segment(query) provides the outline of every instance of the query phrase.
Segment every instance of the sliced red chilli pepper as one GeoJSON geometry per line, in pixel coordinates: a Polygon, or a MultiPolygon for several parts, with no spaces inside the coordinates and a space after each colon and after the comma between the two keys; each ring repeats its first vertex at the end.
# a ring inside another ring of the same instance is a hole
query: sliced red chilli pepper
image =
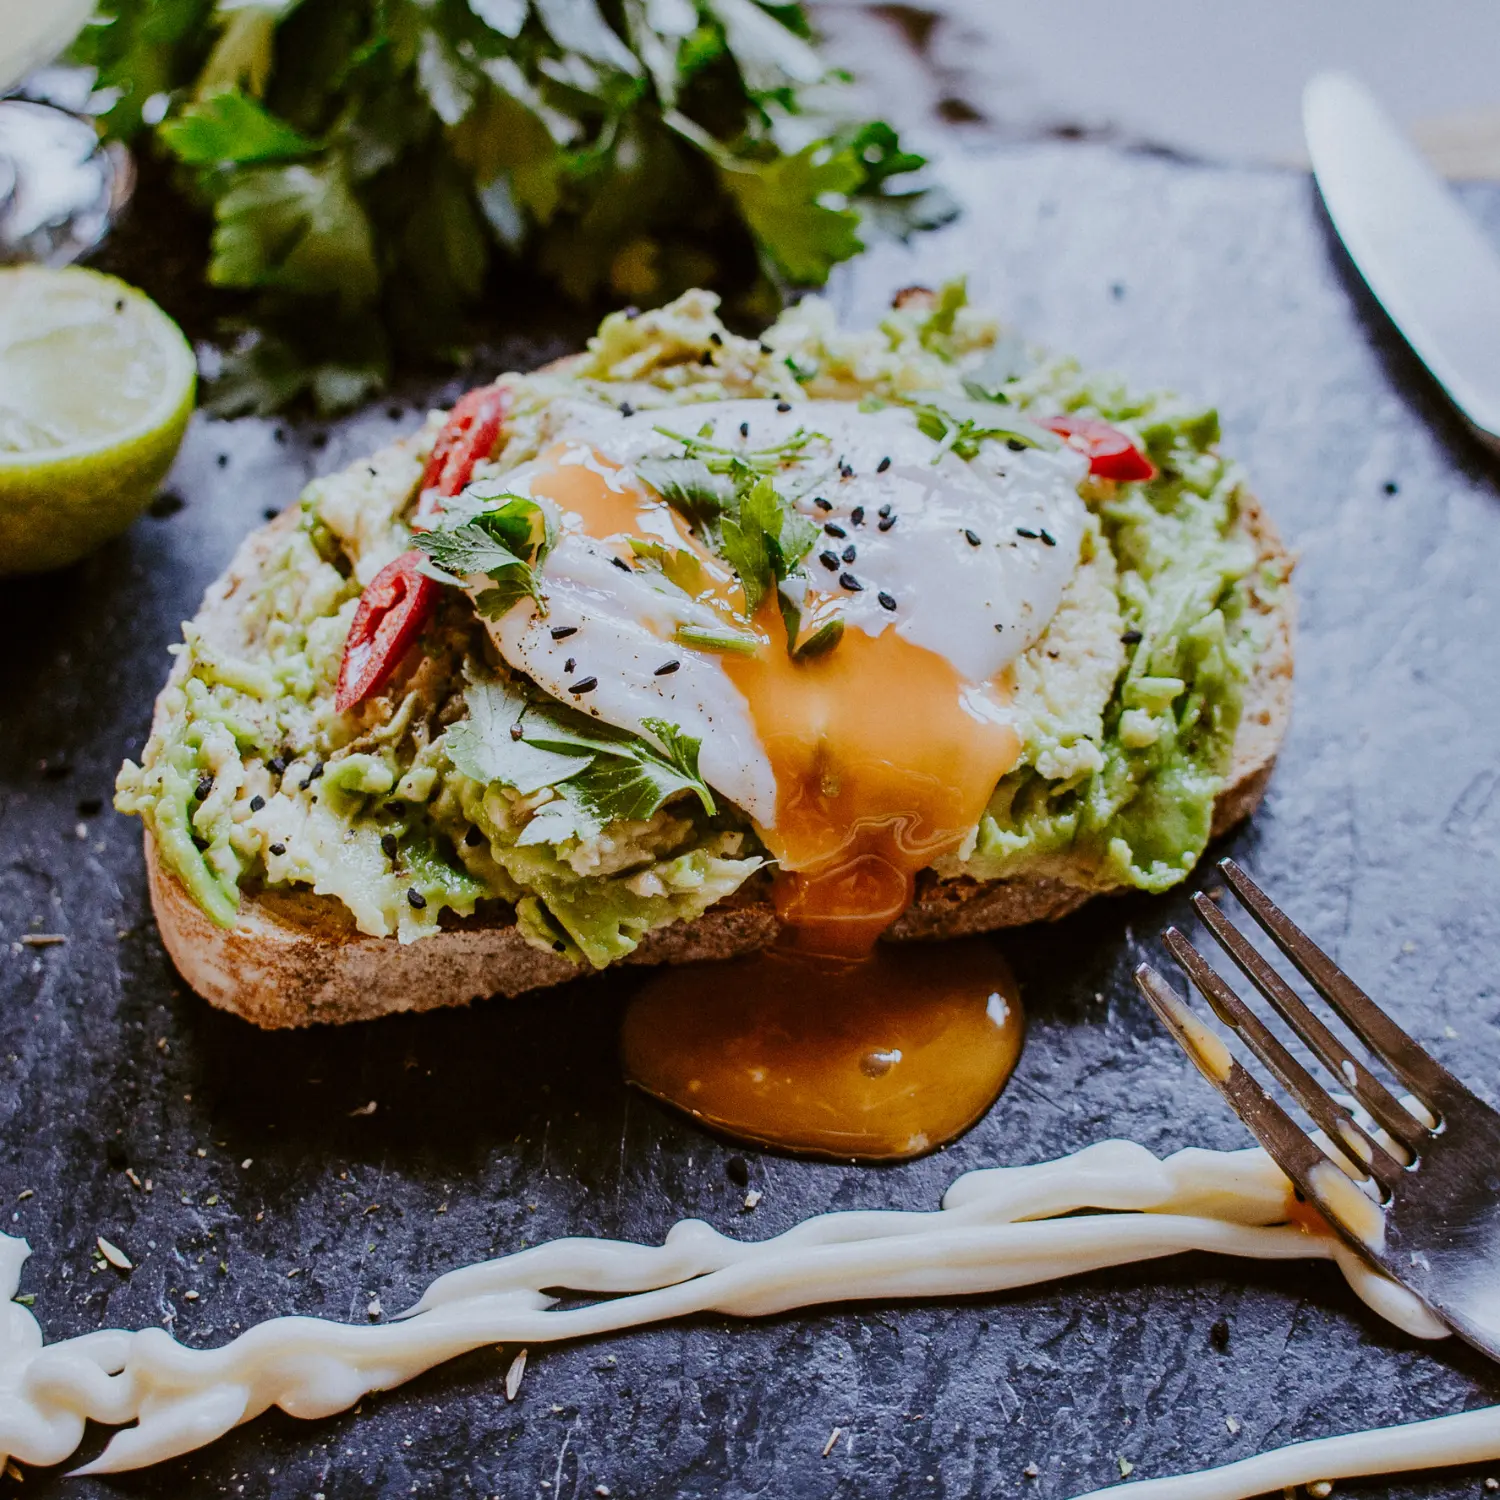
{"type": "Polygon", "coordinates": [[[1058,415],[1039,419],[1041,425],[1066,440],[1090,459],[1090,474],[1119,481],[1140,481],[1154,478],[1157,469],[1126,434],[1099,419],[1074,415],[1058,415]]]}
{"type": "MultiPolygon", "coordinates": [[[[382,569],[363,592],[349,631],[340,668],[335,703],[338,712],[346,712],[376,692],[385,683],[432,614],[440,586],[420,571],[423,555],[414,550],[399,557],[382,569]]],[[[511,400],[507,387],[489,386],[470,391],[456,403],[436,441],[423,476],[414,528],[421,531],[442,508],[442,500],[458,495],[470,481],[476,464],[493,453],[511,400]]]]}
{"type": "Polygon", "coordinates": [[[339,674],[335,703],[338,712],[346,712],[372,694],[386,681],[425,624],[435,604],[439,585],[419,571],[424,555],[413,550],[398,557],[381,570],[362,593],[347,638],[339,674]]]}
{"type": "Polygon", "coordinates": [[[476,464],[493,453],[511,403],[511,392],[507,386],[492,385],[469,391],[454,405],[433,447],[421,483],[417,515],[417,530],[443,507],[440,500],[458,495],[471,481],[476,464]]]}

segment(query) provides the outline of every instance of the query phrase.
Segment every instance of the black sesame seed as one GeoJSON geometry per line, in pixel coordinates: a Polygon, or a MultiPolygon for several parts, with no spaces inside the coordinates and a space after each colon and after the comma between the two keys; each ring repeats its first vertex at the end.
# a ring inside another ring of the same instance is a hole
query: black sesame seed
{"type": "Polygon", "coordinates": [[[849,464],[841,460],[839,466],[839,471],[843,480],[852,480],[855,476],[855,472],[849,464]]]}
{"type": "Polygon", "coordinates": [[[739,433],[742,439],[748,439],[750,430],[750,425],[748,421],[740,423],[739,433]]]}
{"type": "Polygon", "coordinates": [[[571,674],[576,666],[576,658],[570,657],[564,662],[564,673],[571,674]]]}
{"type": "Polygon", "coordinates": [[[319,779],[324,775],[325,767],[323,762],[316,763],[308,774],[307,780],[310,782],[319,779]]]}
{"type": "Polygon", "coordinates": [[[406,894],[408,903],[413,909],[420,910],[424,909],[428,903],[420,891],[409,887],[406,894]]]}
{"type": "Polygon", "coordinates": [[[1142,632],[1136,629],[1129,629],[1124,632],[1120,638],[1123,644],[1128,645],[1135,645],[1140,643],[1143,638],[1142,632]]]}
{"type": "Polygon", "coordinates": [[[824,524],[824,530],[827,535],[840,539],[844,539],[847,534],[844,528],[832,522],[829,522],[824,524]]]}
{"type": "Polygon", "coordinates": [[[833,510],[833,503],[822,497],[816,497],[813,502],[816,507],[826,512],[833,510]]]}
{"type": "Polygon", "coordinates": [[[521,724],[517,722],[510,725],[510,736],[513,741],[520,741],[523,737],[524,732],[521,724]]]}
{"type": "Polygon", "coordinates": [[[207,799],[212,792],[214,783],[212,775],[203,775],[198,781],[195,788],[196,799],[201,802],[207,799]]]}
{"type": "Polygon", "coordinates": [[[742,1188],[748,1187],[749,1179],[749,1173],[748,1164],[742,1156],[732,1155],[725,1163],[726,1174],[735,1185],[742,1188]]]}
{"type": "Polygon", "coordinates": [[[877,473],[884,473],[891,467],[891,457],[887,456],[881,459],[877,466],[877,473]]]}
{"type": "Polygon", "coordinates": [[[278,755],[271,758],[267,763],[267,769],[274,774],[279,776],[283,774],[286,768],[286,759],[282,756],[278,755]]]}
{"type": "Polygon", "coordinates": [[[774,352],[772,348],[768,344],[763,341],[759,341],[758,347],[763,354],[769,355],[774,352]]]}
{"type": "Polygon", "coordinates": [[[883,519],[890,516],[893,508],[890,503],[881,506],[878,512],[879,517],[883,519]]]}
{"type": "Polygon", "coordinates": [[[831,571],[837,571],[839,567],[839,558],[832,550],[826,550],[819,554],[819,560],[825,568],[831,571]]]}
{"type": "Polygon", "coordinates": [[[1047,546],[1052,547],[1056,547],[1056,542],[1052,535],[1046,530],[1043,529],[1039,531],[1040,540],[1047,546]]]}
{"type": "Polygon", "coordinates": [[[256,794],[249,800],[249,808],[252,813],[257,813],[265,807],[266,803],[263,796],[256,794]]]}
{"type": "Polygon", "coordinates": [[[722,346],[723,342],[723,336],[716,330],[712,330],[709,335],[709,342],[715,346],[722,346]]]}
{"type": "Polygon", "coordinates": [[[471,825],[466,832],[464,842],[466,846],[475,847],[484,841],[484,834],[477,826],[471,825]]]}
{"type": "Polygon", "coordinates": [[[221,453],[217,455],[217,465],[221,468],[227,467],[229,461],[229,455],[226,453],[221,453]]]}
{"type": "Polygon", "coordinates": [[[894,596],[887,592],[881,591],[878,595],[878,599],[881,606],[888,611],[895,611],[897,607],[897,602],[894,596]]]}
{"type": "Polygon", "coordinates": [[[680,661],[674,659],[666,662],[654,670],[653,676],[662,676],[669,675],[676,672],[680,669],[680,661]]]}
{"type": "Polygon", "coordinates": [[[851,512],[850,518],[853,525],[863,525],[865,517],[865,509],[861,506],[857,506],[851,512]]]}
{"type": "Polygon", "coordinates": [[[567,946],[565,942],[561,940],[555,940],[552,945],[553,950],[561,955],[567,952],[567,946]]]}
{"type": "Polygon", "coordinates": [[[1399,491],[1399,486],[1397,482],[1393,480],[1389,480],[1384,483],[1383,490],[1388,495],[1396,495],[1399,491]]]}
{"type": "MultiPolygon", "coordinates": [[[[393,403],[387,406],[386,412],[388,419],[392,421],[396,421],[401,420],[404,415],[404,409],[398,404],[393,403]]],[[[278,428],[278,434],[282,430],[278,428]]]]}
{"type": "Polygon", "coordinates": [[[1006,442],[1006,446],[1010,451],[1017,452],[1023,451],[1028,446],[1022,441],[1015,438],[1009,438],[1006,442]]]}
{"type": "Polygon", "coordinates": [[[841,558],[846,563],[853,563],[857,555],[855,545],[851,544],[842,550],[841,558]]]}
{"type": "Polygon", "coordinates": [[[284,855],[286,851],[285,845],[279,842],[275,842],[269,845],[269,852],[273,855],[278,857],[284,855]]]}
{"type": "Polygon", "coordinates": [[[628,572],[632,571],[628,564],[621,558],[617,556],[610,559],[612,565],[622,571],[628,572]]]}
{"type": "Polygon", "coordinates": [[[700,357],[699,362],[701,366],[711,366],[715,363],[712,350],[704,350],[700,357]]]}
{"type": "Polygon", "coordinates": [[[997,633],[1002,633],[1004,627],[1001,622],[996,622],[993,627],[997,633]]]}
{"type": "Polygon", "coordinates": [[[839,575],[839,584],[846,590],[855,592],[863,591],[864,586],[853,574],[846,571],[839,575]]]}
{"type": "Polygon", "coordinates": [[[895,526],[897,520],[897,516],[892,515],[882,518],[878,523],[878,530],[882,532],[887,532],[895,526]]]}
{"type": "Polygon", "coordinates": [[[91,817],[102,811],[103,802],[101,798],[81,798],[76,805],[78,814],[82,817],[91,817]]]}
{"type": "Polygon", "coordinates": [[[618,406],[619,413],[622,417],[628,418],[634,415],[635,409],[631,403],[627,401],[621,401],[618,406]]]}
{"type": "Polygon", "coordinates": [[[1226,1319],[1220,1317],[1211,1325],[1208,1336],[1210,1345],[1217,1351],[1221,1353],[1227,1351],[1230,1343],[1230,1328],[1226,1319]]]}
{"type": "Polygon", "coordinates": [[[965,529],[964,534],[965,538],[969,545],[973,547],[979,547],[981,544],[981,539],[978,534],[971,529],[965,529]]]}
{"type": "Polygon", "coordinates": [[[792,410],[791,404],[783,400],[778,402],[776,408],[778,412],[783,414],[788,413],[792,410]]]}
{"type": "Polygon", "coordinates": [[[599,683],[597,677],[589,676],[569,686],[568,691],[576,695],[588,693],[595,689],[599,683]]]}
{"type": "Polygon", "coordinates": [[[392,833],[387,833],[381,836],[380,842],[383,853],[390,859],[395,860],[399,850],[399,843],[397,837],[392,833]]]}
{"type": "Polygon", "coordinates": [[[551,638],[555,641],[561,641],[577,633],[578,627],[574,626],[557,626],[550,629],[551,638]]]}
{"type": "Polygon", "coordinates": [[[1038,533],[1034,530],[1024,527],[1017,527],[1015,529],[1018,536],[1028,539],[1037,539],[1038,533]]]}

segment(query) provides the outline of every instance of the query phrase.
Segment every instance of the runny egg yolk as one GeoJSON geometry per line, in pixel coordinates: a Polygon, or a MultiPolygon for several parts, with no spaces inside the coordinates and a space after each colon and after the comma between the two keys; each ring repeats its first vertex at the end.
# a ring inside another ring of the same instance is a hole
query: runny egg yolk
{"type": "MultiPolygon", "coordinates": [[[[758,831],[777,864],[776,907],[796,946],[812,952],[851,957],[866,952],[911,902],[917,872],[955,849],[978,822],[998,780],[1017,762],[1021,746],[1013,728],[978,716],[965,702],[971,688],[946,658],[906,640],[892,627],[874,636],[849,628],[835,649],[803,661],[791,658],[779,609],[767,599],[753,621],[761,642],[752,655],[723,654],[722,669],[742,695],[776,778],[776,824],[758,831]]],[[[730,609],[744,602],[736,580],[660,498],[598,453],[581,463],[577,450],[561,445],[545,454],[530,491],[553,501],[587,533],[630,558],[630,537],[660,541],[697,556],[705,592],[730,609]]]]}

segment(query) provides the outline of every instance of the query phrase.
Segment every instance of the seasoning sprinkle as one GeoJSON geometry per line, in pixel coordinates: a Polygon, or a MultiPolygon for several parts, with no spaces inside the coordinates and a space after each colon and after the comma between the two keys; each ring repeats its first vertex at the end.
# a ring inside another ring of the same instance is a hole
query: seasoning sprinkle
{"type": "Polygon", "coordinates": [[[271,758],[266,764],[269,771],[278,776],[282,775],[286,768],[286,761],[283,756],[278,755],[271,758]]]}
{"type": "Polygon", "coordinates": [[[965,538],[971,547],[979,547],[981,544],[981,539],[978,534],[971,529],[966,529],[964,533],[965,538]]]}
{"type": "Polygon", "coordinates": [[[561,641],[577,633],[578,626],[565,625],[551,628],[550,633],[553,641],[561,641]]]}
{"type": "Polygon", "coordinates": [[[653,675],[658,676],[662,676],[669,675],[676,672],[680,669],[680,661],[675,659],[664,663],[655,670],[653,675]]]}
{"type": "Polygon", "coordinates": [[[628,418],[634,415],[635,409],[631,403],[627,401],[621,401],[618,407],[619,412],[622,417],[628,418]]]}
{"type": "Polygon", "coordinates": [[[877,466],[877,473],[884,473],[891,467],[891,458],[887,456],[882,458],[877,466]]]}
{"type": "Polygon", "coordinates": [[[887,592],[881,591],[878,595],[878,600],[881,606],[888,611],[894,612],[897,607],[897,602],[894,596],[887,592]]]}
{"type": "Polygon", "coordinates": [[[612,564],[621,571],[630,572],[631,570],[628,564],[621,558],[617,556],[610,559],[612,564]]]}
{"type": "Polygon", "coordinates": [[[212,792],[214,782],[212,775],[205,774],[198,781],[195,788],[195,797],[200,802],[206,800],[212,792]]]}
{"type": "Polygon", "coordinates": [[[832,522],[828,522],[824,524],[824,530],[827,535],[840,539],[844,539],[847,534],[844,528],[832,522]]]}
{"type": "Polygon", "coordinates": [[[250,799],[249,806],[252,813],[258,812],[266,806],[264,796],[257,794],[250,799]]]}
{"type": "Polygon", "coordinates": [[[839,575],[839,584],[846,590],[854,592],[863,591],[864,586],[852,573],[845,571],[839,575]]]}
{"type": "Polygon", "coordinates": [[[1134,645],[1139,644],[1143,637],[1142,631],[1135,629],[1128,629],[1121,636],[1122,643],[1126,645],[1134,645]]]}
{"type": "Polygon", "coordinates": [[[826,550],[819,554],[819,560],[825,568],[831,571],[837,571],[839,564],[839,557],[830,550],[826,550]]]}
{"type": "Polygon", "coordinates": [[[994,628],[997,633],[1002,633],[1004,628],[1003,623],[995,621],[994,628]]]}
{"type": "Polygon", "coordinates": [[[711,344],[717,347],[723,345],[723,336],[716,330],[711,330],[708,337],[711,344]]]}
{"type": "Polygon", "coordinates": [[[390,859],[395,859],[398,853],[399,845],[397,837],[389,832],[382,835],[380,842],[383,853],[390,859]]]}
{"type": "Polygon", "coordinates": [[[741,423],[739,429],[742,439],[749,439],[750,425],[747,421],[741,423]]]}
{"type": "Polygon", "coordinates": [[[852,480],[855,476],[855,472],[849,464],[845,461],[841,460],[839,466],[839,471],[843,480],[852,480]]]}
{"type": "Polygon", "coordinates": [[[851,512],[850,518],[853,525],[863,525],[866,512],[862,506],[856,506],[851,512]]]}
{"type": "Polygon", "coordinates": [[[1045,529],[1041,529],[1038,534],[1043,543],[1047,546],[1052,547],[1056,547],[1056,542],[1053,536],[1045,529]]]}
{"type": "Polygon", "coordinates": [[[1037,539],[1038,533],[1034,530],[1024,527],[1016,527],[1015,529],[1018,536],[1028,539],[1037,539]]]}
{"type": "Polygon", "coordinates": [[[578,682],[571,685],[567,690],[576,695],[584,694],[590,692],[598,686],[598,679],[594,675],[582,679],[578,682]]]}
{"type": "Polygon", "coordinates": [[[832,503],[825,498],[821,497],[815,497],[813,504],[818,508],[826,512],[831,511],[833,507],[832,503]]]}
{"type": "Polygon", "coordinates": [[[564,670],[565,674],[570,674],[576,669],[576,659],[572,657],[568,657],[564,664],[564,670]]]}
{"type": "Polygon", "coordinates": [[[286,850],[285,844],[280,842],[274,842],[268,846],[268,852],[275,856],[279,857],[285,854],[286,850]]]}
{"type": "Polygon", "coordinates": [[[1028,445],[1021,440],[1014,438],[1009,438],[1006,442],[1006,446],[1010,451],[1017,452],[1023,451],[1028,445]]]}
{"type": "Polygon", "coordinates": [[[789,413],[792,409],[791,404],[785,400],[777,401],[776,409],[778,413],[784,414],[789,413]]]}
{"type": "Polygon", "coordinates": [[[418,910],[424,909],[427,904],[425,896],[419,891],[414,888],[408,888],[406,893],[408,903],[413,909],[418,910]]]}
{"type": "Polygon", "coordinates": [[[878,523],[878,530],[882,532],[887,532],[895,526],[898,517],[891,515],[882,518],[878,523]]]}
{"type": "Polygon", "coordinates": [[[842,550],[841,558],[846,563],[851,563],[855,561],[856,557],[856,550],[855,545],[851,544],[842,550]]]}
{"type": "Polygon", "coordinates": [[[890,503],[882,505],[879,509],[878,514],[881,519],[886,519],[891,515],[893,507],[890,503]]]}

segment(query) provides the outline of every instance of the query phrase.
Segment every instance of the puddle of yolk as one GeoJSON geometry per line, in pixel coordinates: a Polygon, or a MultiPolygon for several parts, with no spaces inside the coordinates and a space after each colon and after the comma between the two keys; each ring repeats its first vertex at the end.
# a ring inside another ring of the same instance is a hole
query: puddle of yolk
{"type": "MultiPolygon", "coordinates": [[[[1014,983],[996,949],[981,941],[895,949],[876,941],[910,904],[917,872],[954,849],[978,822],[997,782],[1019,759],[1019,739],[1011,728],[984,720],[965,707],[967,685],[946,658],[908,642],[890,625],[876,637],[852,628],[824,655],[794,661],[777,605],[767,600],[753,621],[763,643],[755,655],[724,654],[723,670],[743,694],[779,789],[775,827],[758,831],[779,866],[772,894],[786,933],[781,949],[725,963],[668,969],[652,977],[632,1001],[621,1030],[625,1071],[636,1085],[730,1135],[783,1149],[870,1160],[918,1156],[963,1132],[988,1109],[1014,1068],[1024,1031],[1014,983]]],[[[662,500],[592,449],[560,444],[547,451],[530,488],[576,518],[586,533],[631,557],[629,537],[648,538],[691,552],[701,563],[704,597],[737,612],[744,607],[738,581],[662,500]]],[[[836,597],[810,603],[809,610],[837,608],[836,597]]]]}
{"type": "Polygon", "coordinates": [[[720,1131],[760,1145],[844,1159],[891,1160],[922,1155],[966,1130],[988,1110],[1015,1066],[1023,1038],[1022,1014],[1013,980],[997,949],[986,939],[968,939],[940,946],[880,944],[869,957],[854,963],[775,951],[707,966],[669,968],[652,977],[627,1010],[621,1034],[623,1068],[629,1081],[720,1131]]]}

